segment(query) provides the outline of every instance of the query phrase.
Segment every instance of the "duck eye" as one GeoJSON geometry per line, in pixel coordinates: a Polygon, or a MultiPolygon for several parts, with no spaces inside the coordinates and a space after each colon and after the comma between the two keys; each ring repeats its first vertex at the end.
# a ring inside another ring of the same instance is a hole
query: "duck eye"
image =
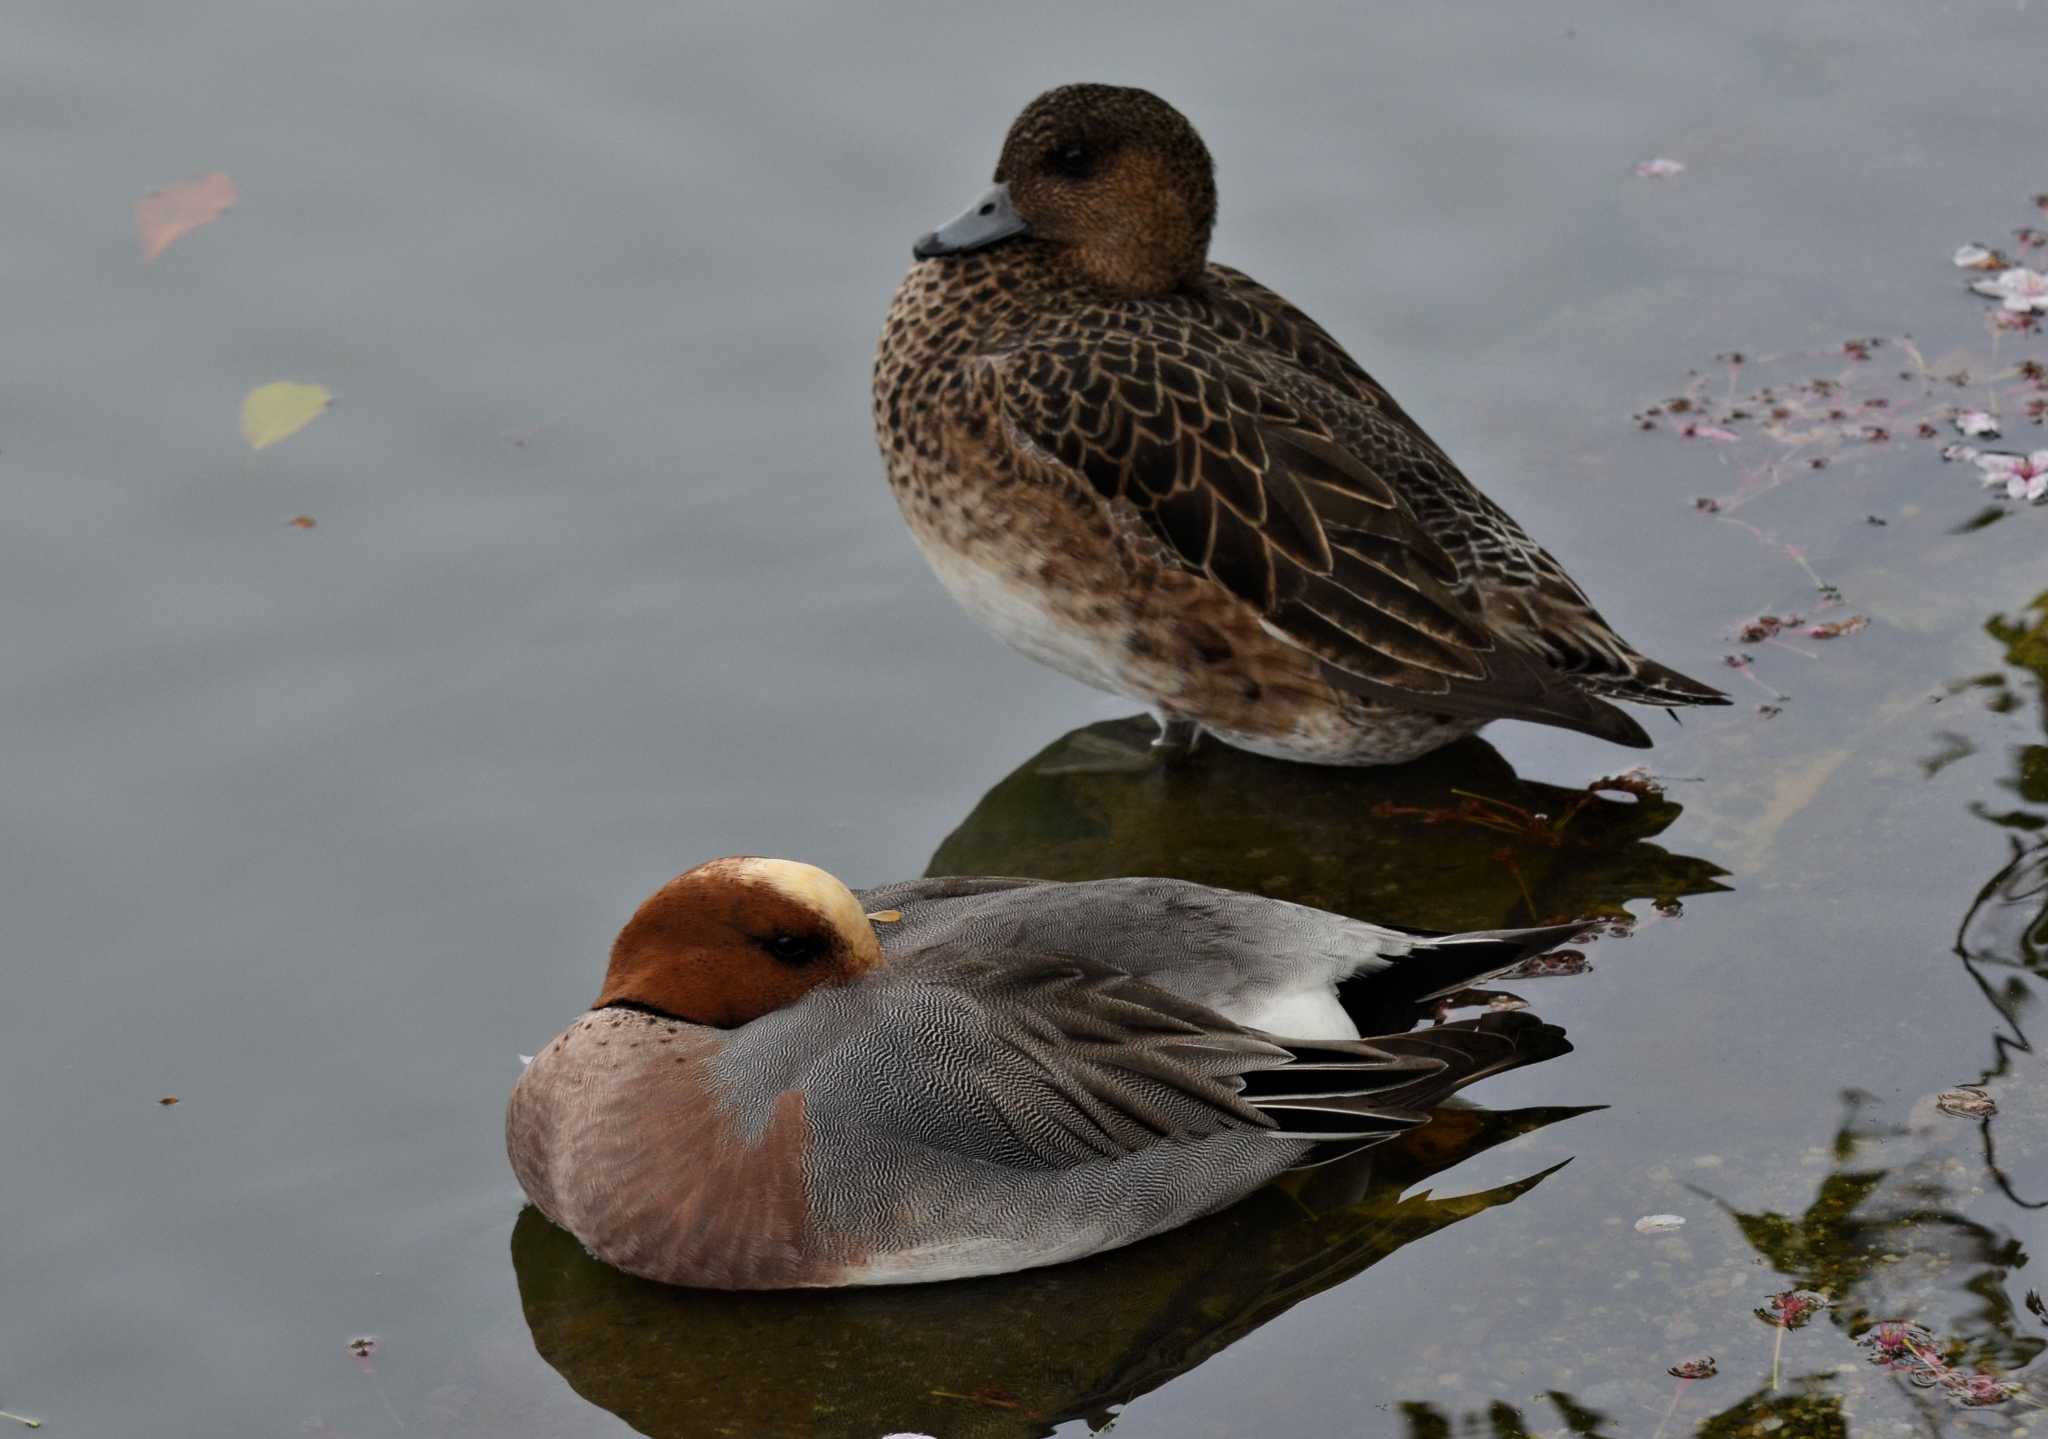
{"type": "Polygon", "coordinates": [[[1087,177],[1093,168],[1095,159],[1093,152],[1085,144],[1071,143],[1055,147],[1047,157],[1047,166],[1055,174],[1067,179],[1079,180],[1087,177]]]}
{"type": "Polygon", "coordinates": [[[818,941],[813,937],[783,933],[779,933],[766,940],[764,945],[777,959],[789,964],[802,964],[818,957],[821,947],[818,941]]]}

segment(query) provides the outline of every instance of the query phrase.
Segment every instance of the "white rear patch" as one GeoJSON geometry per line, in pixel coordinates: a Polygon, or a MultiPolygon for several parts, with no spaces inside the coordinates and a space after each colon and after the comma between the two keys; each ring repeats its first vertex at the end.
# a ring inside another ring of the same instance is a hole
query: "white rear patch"
{"type": "Polygon", "coordinates": [[[1334,988],[1318,988],[1274,996],[1253,1004],[1225,1011],[1227,1017],[1238,1023],[1282,1038],[1328,1040],[1355,1040],[1361,1037],[1356,1026],[1339,1001],[1334,988]]]}

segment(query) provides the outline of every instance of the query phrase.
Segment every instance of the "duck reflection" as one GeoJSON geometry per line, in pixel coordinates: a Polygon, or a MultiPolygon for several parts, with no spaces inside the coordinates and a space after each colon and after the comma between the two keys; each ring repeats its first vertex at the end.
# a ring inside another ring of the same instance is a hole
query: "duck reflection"
{"type": "Polygon", "coordinates": [[[968,1439],[1045,1435],[1069,1418],[1104,1425],[1113,1409],[1179,1375],[1300,1302],[1367,1269],[1410,1243],[1528,1193],[1559,1166],[1492,1189],[1453,1197],[1403,1193],[1476,1153],[1587,1110],[1549,1107],[1496,1113],[1457,1105],[1397,1141],[1338,1163],[1290,1175],[1226,1211],[1142,1243],[1083,1262],[956,1283],[864,1290],[728,1293],[680,1290],[633,1279],[598,1263],[531,1207],[521,1214],[510,1242],[524,1313],[538,1352],[581,1395],[649,1436],[767,1435],[862,1439],[905,1429],[968,1439]]]}
{"type": "Polygon", "coordinates": [[[1058,879],[1165,875],[1267,895],[1376,921],[1437,929],[1469,929],[1558,922],[1620,911],[1632,899],[1672,904],[1682,897],[1723,890],[1724,870],[1704,859],[1674,854],[1648,841],[1675,821],[1682,807],[1655,784],[1632,774],[1576,791],[1524,780],[1486,742],[1468,738],[1409,765],[1355,770],[1316,768],[1268,760],[1219,745],[1206,747],[1183,766],[1136,763],[1155,731],[1149,718],[1137,717],[1086,726],[1053,743],[991,789],[932,857],[930,875],[992,873],[1058,879]]]}

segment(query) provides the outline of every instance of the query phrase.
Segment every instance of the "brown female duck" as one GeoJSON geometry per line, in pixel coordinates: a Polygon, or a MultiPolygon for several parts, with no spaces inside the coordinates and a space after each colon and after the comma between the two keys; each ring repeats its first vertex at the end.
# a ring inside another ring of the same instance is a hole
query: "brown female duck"
{"type": "Polygon", "coordinates": [[[888,316],[873,375],[874,418],[891,485],[918,544],[944,584],[972,614],[1021,651],[1089,684],[1152,706],[1166,741],[1185,744],[1199,727],[1238,747],[1298,761],[1359,765],[1406,761],[1503,717],[1545,723],[1644,748],[1649,736],[1610,699],[1665,706],[1726,703],[1726,696],[1636,652],[1609,626],[1558,563],[1470,482],[1394,400],[1313,320],[1241,272],[1206,259],[1217,198],[1209,152],[1182,114],[1144,90],[1075,84],[1040,95],[1010,128],[990,191],[957,220],[922,238],[888,316]]]}

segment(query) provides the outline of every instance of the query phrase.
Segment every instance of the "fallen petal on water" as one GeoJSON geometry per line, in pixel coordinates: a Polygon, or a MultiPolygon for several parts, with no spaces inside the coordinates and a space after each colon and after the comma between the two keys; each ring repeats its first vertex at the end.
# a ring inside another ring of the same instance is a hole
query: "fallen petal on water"
{"type": "Polygon", "coordinates": [[[1498,977],[1505,982],[1531,978],[1575,975],[1589,972],[1593,967],[1583,951],[1563,949],[1525,959],[1498,977]]]}
{"type": "Polygon", "coordinates": [[[1936,1107],[1948,1115],[1967,1118],[1984,1118],[1997,1114],[1997,1104],[1984,1089],[1974,1086],[1964,1086],[1942,1092],[1936,1099],[1936,1107]]]}
{"type": "Polygon", "coordinates": [[[1995,1376],[1985,1374],[1959,1375],[1952,1373],[1943,1383],[1953,1401],[1964,1407],[1979,1407],[2001,1403],[2017,1395],[2023,1386],[2015,1382],[1998,1380],[1995,1376]]]}
{"type": "Polygon", "coordinates": [[[150,192],[136,202],[135,213],[145,262],[153,259],[177,239],[216,219],[236,202],[237,196],[232,180],[224,173],[213,172],[150,192]]]}
{"type": "Polygon", "coordinates": [[[1644,1234],[1658,1234],[1672,1232],[1682,1227],[1686,1222],[1685,1217],[1675,1214],[1651,1214],[1639,1218],[1633,1225],[1636,1232],[1644,1234]]]}
{"type": "Polygon", "coordinates": [[[1686,167],[1681,161],[1665,157],[1658,157],[1637,163],[1633,168],[1634,174],[1640,177],[1657,178],[1669,178],[1683,172],[1686,167]]]}
{"type": "Polygon", "coordinates": [[[1827,1307],[1830,1302],[1826,1296],[1814,1290],[1788,1290],[1772,1295],[1764,1306],[1758,1307],[1754,1312],[1758,1317],[1775,1326],[1786,1328],[1803,1327],[1819,1309],[1827,1307]]]}
{"type": "Polygon", "coordinates": [[[2004,269],[1992,278],[1972,282],[1969,287],[1975,293],[2000,300],[2005,310],[2018,313],[2038,311],[2048,312],[2048,275],[2028,268],[2015,266],[2004,269]]]}

